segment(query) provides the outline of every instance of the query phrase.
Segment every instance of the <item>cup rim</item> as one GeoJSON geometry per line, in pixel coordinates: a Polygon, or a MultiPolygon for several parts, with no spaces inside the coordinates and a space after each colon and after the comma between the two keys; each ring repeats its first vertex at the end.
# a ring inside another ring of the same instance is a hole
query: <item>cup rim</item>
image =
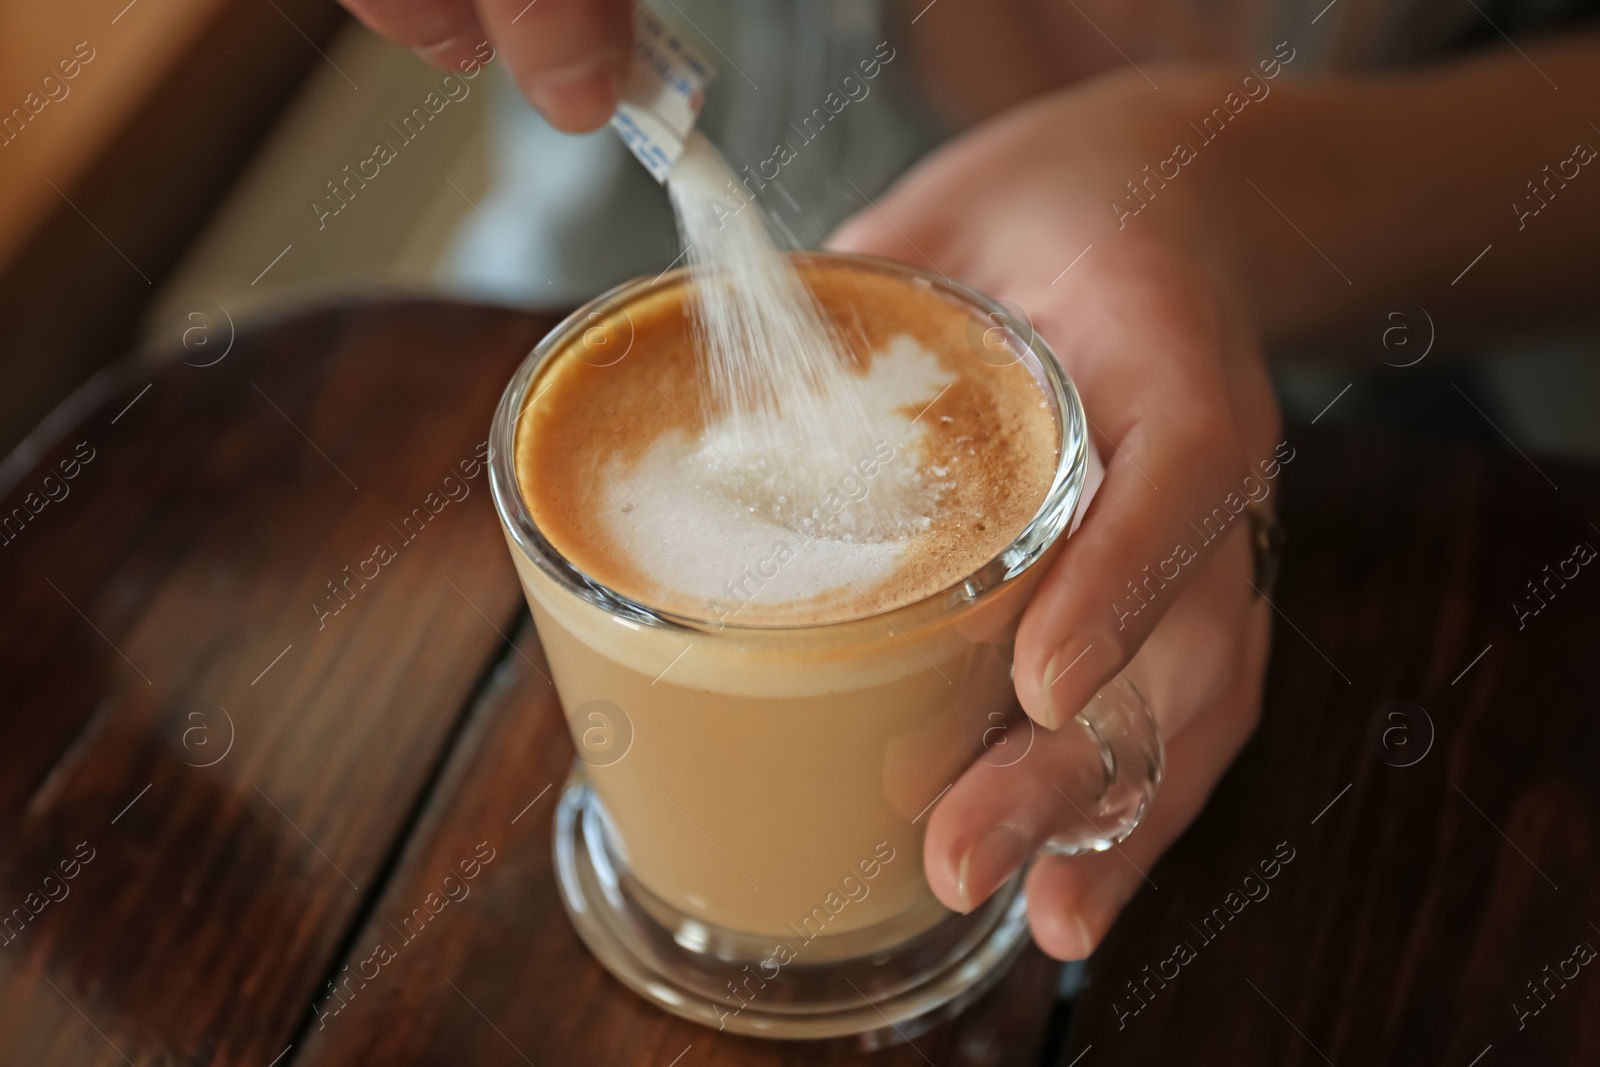
{"type": "Polygon", "coordinates": [[[648,605],[597,582],[560,553],[536,525],[516,479],[516,437],[527,392],[536,375],[596,314],[604,314],[688,281],[694,268],[684,265],[649,278],[642,276],[611,288],[568,315],[540,340],[514,373],[496,408],[489,435],[488,476],[495,508],[511,542],[546,576],[567,591],[614,616],[639,624],[704,633],[736,632],[745,634],[835,631],[875,620],[915,619],[975,600],[1032,567],[1066,530],[1078,508],[1089,465],[1087,422],[1077,390],[1050,348],[1028,323],[997,301],[948,278],[881,257],[830,251],[788,252],[798,263],[838,264],[912,281],[960,302],[1005,331],[1008,344],[1018,349],[1018,361],[1030,359],[1058,423],[1058,458],[1051,485],[1037,511],[1006,548],[968,574],[926,596],[894,608],[818,623],[743,623],[687,615],[648,605]]]}

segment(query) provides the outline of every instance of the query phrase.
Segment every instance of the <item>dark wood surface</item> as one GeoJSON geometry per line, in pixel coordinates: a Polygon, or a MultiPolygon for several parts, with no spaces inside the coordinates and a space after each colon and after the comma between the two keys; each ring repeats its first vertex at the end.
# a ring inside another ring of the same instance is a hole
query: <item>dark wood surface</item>
{"type": "MultiPolygon", "coordinates": [[[[416,302],[338,308],[245,328],[219,364],[188,351],[122,364],[85,390],[0,470],[5,515],[56,470],[58,497],[0,543],[0,915],[38,913],[0,936],[0,1064],[671,1064],[842,1062],[968,1064],[1039,1062],[1058,970],[1032,949],[996,990],[954,1022],[879,1052],[732,1038],[657,1013],[598,968],[567,924],[550,873],[551,812],[572,752],[480,473],[467,477],[503,382],[551,321],[522,313],[416,302]],[[336,1015],[313,1010],[329,983],[370,957],[379,940],[398,950],[336,1015]],[[408,541],[395,527],[453,472],[469,488],[408,541]],[[383,541],[397,557],[327,619],[330,591],[383,541]],[[466,862],[468,894],[419,927],[404,919],[466,862]],[[63,483],[58,466],[82,441],[95,455],[63,483]]],[[[1600,948],[1592,853],[1596,821],[1595,617],[1587,567],[1519,632],[1509,602],[1582,539],[1600,545],[1586,514],[1600,475],[1550,467],[1558,492],[1525,464],[1451,447],[1318,431],[1292,435],[1300,452],[1282,482],[1291,549],[1275,599],[1281,611],[1263,729],[1194,829],[1168,854],[1091,965],[1061,1063],[1466,1063],[1492,1043],[1482,1063],[1595,1063],[1600,986],[1588,965],[1519,1031],[1509,1003],[1584,940],[1600,948]],[[1187,932],[1285,840],[1296,856],[1209,944],[1187,932]],[[1438,738],[1414,766],[1396,734],[1368,741],[1372,713],[1394,698],[1425,707],[1438,738]],[[1187,937],[1197,955],[1125,1025],[1128,991],[1187,937]]]]}
{"type": "Polygon", "coordinates": [[[447,505],[407,546],[394,527],[478,449],[502,385],[546,324],[533,318],[426,306],[393,306],[314,315],[244,335],[216,366],[123,367],[105,395],[5,498],[5,515],[80,441],[94,451],[60,502],[49,504],[0,551],[0,684],[8,709],[0,724],[0,830],[6,915],[83,841],[95,856],[3,951],[0,1056],[13,1063],[266,1063],[294,1039],[350,928],[373,897],[472,696],[521,600],[481,472],[464,500],[447,505]],[[314,606],[382,540],[400,555],[321,627],[314,606]]]}
{"type": "Polygon", "coordinates": [[[1552,580],[1545,609],[1520,621],[1512,605],[1538,607],[1526,585],[1557,569],[1580,541],[1600,549],[1600,471],[1469,451],[1462,447],[1357,434],[1291,432],[1299,453],[1282,480],[1289,553],[1274,599],[1280,610],[1260,729],[1194,826],[1149,874],[1157,889],[1143,888],[1094,959],[1060,1063],[1103,1064],[1503,1065],[1600,1063],[1600,962],[1566,967],[1570,980],[1551,979],[1543,1009],[1524,983],[1542,984],[1583,943],[1600,950],[1600,674],[1600,569],[1592,562],[1565,584],[1552,580]],[[1226,923],[1195,930],[1273,852],[1284,842],[1296,857],[1226,923]]]}

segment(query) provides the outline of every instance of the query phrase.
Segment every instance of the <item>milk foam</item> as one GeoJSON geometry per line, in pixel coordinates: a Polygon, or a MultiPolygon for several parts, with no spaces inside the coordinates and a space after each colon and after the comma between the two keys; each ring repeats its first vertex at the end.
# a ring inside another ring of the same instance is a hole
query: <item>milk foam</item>
{"type": "Polygon", "coordinates": [[[532,383],[515,442],[518,483],[535,523],[554,549],[589,580],[658,611],[749,626],[815,626],[873,617],[934,595],[997,558],[1036,515],[1055,474],[1061,433],[1040,381],[1024,362],[997,365],[974,354],[973,337],[989,324],[970,307],[915,278],[862,262],[796,257],[804,284],[830,322],[856,339],[848,391],[872,412],[859,423],[873,431],[864,440],[794,433],[781,420],[806,414],[783,405],[735,434],[722,407],[706,395],[693,322],[694,278],[649,291],[609,314],[635,338],[625,358],[589,359],[588,332],[573,335],[532,383]]]}
{"type": "Polygon", "coordinates": [[[603,470],[600,518],[611,540],[636,572],[647,574],[672,600],[706,604],[707,614],[733,621],[745,605],[777,606],[839,599],[855,602],[863,615],[872,609],[868,591],[895,573],[913,539],[933,526],[947,485],[922,457],[929,410],[956,380],[934,353],[909,336],[898,335],[873,357],[851,394],[878,437],[865,447],[845,448],[817,444],[797,455],[792,443],[807,436],[785,420],[800,417],[777,411],[755,433],[724,416],[698,430],[687,422],[662,433],[635,459],[612,458],[603,470]]]}

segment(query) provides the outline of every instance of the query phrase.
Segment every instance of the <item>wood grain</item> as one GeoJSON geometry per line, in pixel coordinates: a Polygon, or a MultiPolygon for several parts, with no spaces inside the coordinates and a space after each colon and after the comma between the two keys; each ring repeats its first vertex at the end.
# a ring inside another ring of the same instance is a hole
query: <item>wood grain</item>
{"type": "Polygon", "coordinates": [[[521,602],[482,472],[469,478],[458,465],[474,460],[501,388],[549,320],[506,311],[405,303],[329,311],[245,331],[217,366],[131,364],[86,394],[68,437],[44,447],[30,470],[13,463],[2,515],[27,504],[79,441],[94,451],[61,500],[47,504],[0,548],[0,693],[0,910],[23,906],[81,841],[94,853],[57,900],[7,934],[0,972],[0,1060],[18,1063],[266,1063],[289,1042],[359,909],[382,889],[382,874],[474,691],[521,602]],[[369,582],[343,585],[348,604],[325,620],[314,608],[382,542],[397,553],[369,582]],[[425,508],[409,541],[399,528],[417,507],[425,508]]]}
{"type": "Polygon", "coordinates": [[[1084,1066],[1178,1061],[1195,1064],[1458,1065],[1478,1065],[1600,1063],[1600,964],[1584,965],[1570,982],[1552,982],[1548,1008],[1520,1021],[1511,1004],[1537,1006],[1524,983],[1541,981],[1583,942],[1600,949],[1600,881],[1594,865],[1600,816],[1600,716],[1596,716],[1595,651],[1600,645],[1600,568],[1586,566],[1519,630],[1513,600],[1535,605],[1525,586],[1570,556],[1578,541],[1600,547],[1593,524],[1600,476],[1593,468],[1533,467],[1522,458],[1374,434],[1293,432],[1299,455],[1285,473],[1282,506],[1289,537],[1262,728],[1215,793],[1201,818],[1150,873],[1159,890],[1142,889],[1096,956],[1060,1064],[1086,1052],[1084,1066]],[[1284,841],[1296,857],[1215,935],[1194,928],[1233,891],[1246,900],[1243,880],[1284,841]],[[1418,717],[1389,719],[1394,699],[1421,706],[1432,727],[1418,717]],[[1196,958],[1176,964],[1179,944],[1189,944],[1196,958]]]}

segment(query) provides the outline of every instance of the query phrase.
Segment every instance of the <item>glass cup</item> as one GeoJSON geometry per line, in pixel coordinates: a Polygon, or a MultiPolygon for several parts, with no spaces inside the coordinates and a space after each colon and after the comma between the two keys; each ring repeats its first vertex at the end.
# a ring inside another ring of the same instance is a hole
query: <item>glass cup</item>
{"type": "Polygon", "coordinates": [[[973,355],[993,365],[1021,363],[1037,382],[1060,432],[1053,483],[1033,519],[1000,555],[932,597],[886,612],[824,625],[767,626],[669,614],[601,585],[565,560],[535,525],[517,481],[515,436],[547,370],[564,358],[604,365],[649,359],[649,337],[634,334],[629,307],[694,283],[685,268],[620,286],[574,313],[542,340],[513,377],[496,412],[489,442],[492,494],[579,754],[558,805],[554,848],[561,895],[575,928],[602,963],[630,988],[670,1012],[719,1029],[779,1038],[827,1038],[897,1030],[907,1037],[967,1004],[996,981],[1024,944],[1027,927],[1020,872],[969,914],[952,913],[934,898],[923,874],[922,844],[929,813],[946,789],[978,758],[1001,766],[1046,758],[1064,800],[1064,829],[1044,849],[1065,854],[1109,848],[1136,827],[1160,780],[1164,753],[1153,717],[1132,684],[1119,677],[1057,732],[1036,731],[1016,706],[1012,678],[1013,642],[1020,613],[1081,507],[1094,456],[1078,394],[1044,343],[1006,309],[968,289],[888,261],[826,253],[794,254],[798,269],[884,273],[971,313],[973,355]]]}

